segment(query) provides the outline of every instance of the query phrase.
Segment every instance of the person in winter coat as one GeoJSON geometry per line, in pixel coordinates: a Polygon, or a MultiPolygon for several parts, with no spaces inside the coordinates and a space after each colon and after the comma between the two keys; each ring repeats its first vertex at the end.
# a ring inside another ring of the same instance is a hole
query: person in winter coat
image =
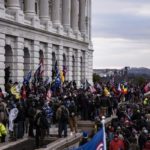
{"type": "Polygon", "coordinates": [[[9,126],[10,138],[13,139],[14,139],[14,121],[17,117],[18,113],[18,109],[17,109],[15,104],[13,104],[12,108],[9,113],[9,126]]]}
{"type": "Polygon", "coordinates": [[[140,150],[144,150],[143,149],[148,137],[148,130],[144,129],[140,135],[138,141],[140,148],[140,150]]]}
{"type": "Polygon", "coordinates": [[[140,148],[138,144],[137,143],[136,137],[135,139],[134,137],[131,141],[131,144],[129,146],[129,150],[140,150],[140,148]]]}
{"type": "Polygon", "coordinates": [[[70,105],[68,109],[69,109],[69,115],[70,113],[69,118],[69,122],[71,130],[71,132],[73,132],[77,133],[77,108],[74,101],[72,100],[70,105]]]}
{"type": "Polygon", "coordinates": [[[8,115],[7,117],[8,113],[7,115],[6,103],[4,103],[2,98],[0,96],[0,122],[2,122],[6,127],[6,121],[7,123],[8,115]]]}
{"type": "Polygon", "coordinates": [[[58,135],[61,139],[62,135],[63,130],[64,132],[64,137],[67,137],[67,125],[69,117],[69,111],[65,105],[63,104],[61,104],[57,110],[56,115],[57,121],[58,119],[58,135]]]}
{"type": "Polygon", "coordinates": [[[50,127],[52,122],[53,112],[52,108],[49,106],[49,103],[45,103],[43,107],[44,108],[42,108],[45,113],[48,124],[48,128],[47,133],[48,137],[50,135],[49,130],[50,127]]]}
{"type": "Polygon", "coordinates": [[[114,137],[114,139],[110,142],[109,149],[110,150],[125,150],[124,143],[120,138],[119,140],[117,133],[114,137]]]}
{"type": "Polygon", "coordinates": [[[43,110],[42,111],[40,107],[38,108],[37,109],[35,117],[34,126],[35,124],[36,133],[35,138],[36,148],[39,148],[40,146],[44,146],[43,144],[43,140],[44,140],[46,133],[47,128],[48,130],[48,124],[45,113],[43,110]]]}

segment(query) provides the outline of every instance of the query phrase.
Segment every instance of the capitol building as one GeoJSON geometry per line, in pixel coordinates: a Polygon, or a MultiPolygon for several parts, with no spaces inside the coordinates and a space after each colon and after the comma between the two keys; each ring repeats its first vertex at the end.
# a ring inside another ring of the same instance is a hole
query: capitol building
{"type": "Polygon", "coordinates": [[[28,73],[31,69],[33,73],[37,68],[39,64],[40,58],[43,58],[44,68],[44,77],[49,76],[52,80],[52,69],[56,61],[57,61],[59,69],[62,69],[65,65],[67,69],[66,80],[70,81],[75,80],[78,86],[80,85],[81,81],[86,79],[92,84],[93,64],[93,51],[91,39],[91,0],[0,0],[0,87],[4,88],[6,75],[5,68],[10,67],[10,79],[14,82],[19,82],[23,81],[24,75],[28,73]]]}

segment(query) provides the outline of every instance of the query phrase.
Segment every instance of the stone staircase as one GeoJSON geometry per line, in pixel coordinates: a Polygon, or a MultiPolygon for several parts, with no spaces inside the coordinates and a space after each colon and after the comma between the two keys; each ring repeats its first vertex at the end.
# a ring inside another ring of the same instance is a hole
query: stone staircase
{"type": "MultiPolygon", "coordinates": [[[[74,134],[76,133],[71,134],[70,128],[68,128],[68,137],[64,138],[58,138],[58,129],[57,125],[52,125],[52,127],[50,129],[50,137],[46,137],[44,142],[47,146],[43,148],[40,148],[40,150],[71,150],[69,149],[78,147],[79,142],[82,136],[82,132],[85,131],[89,132],[87,133],[92,133],[94,129],[94,122],[90,121],[78,121],[78,128],[79,133],[74,134]]],[[[35,141],[34,138],[28,138],[26,134],[25,137],[22,139],[12,142],[7,142],[3,144],[0,144],[0,150],[34,150],[35,141]]],[[[106,118],[105,123],[106,121],[106,125],[114,118],[116,118],[116,116],[113,116],[109,118],[106,118]]]]}

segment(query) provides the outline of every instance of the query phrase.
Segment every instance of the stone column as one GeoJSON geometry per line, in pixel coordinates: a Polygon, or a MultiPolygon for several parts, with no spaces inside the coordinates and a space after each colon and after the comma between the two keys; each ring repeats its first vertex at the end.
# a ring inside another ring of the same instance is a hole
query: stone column
{"type": "Polygon", "coordinates": [[[1,18],[5,18],[5,11],[4,0],[1,0],[0,3],[0,16],[1,18]]]}
{"type": "Polygon", "coordinates": [[[50,79],[51,82],[52,80],[52,70],[51,72],[52,68],[52,44],[50,43],[48,43],[47,46],[45,53],[45,75],[49,77],[50,79]]]}
{"type": "Polygon", "coordinates": [[[60,24],[60,0],[55,0],[53,1],[52,14],[52,22],[54,25],[55,26],[60,26],[61,22],[60,24]]]}
{"type": "Polygon", "coordinates": [[[30,17],[36,16],[35,15],[35,0],[25,0],[25,4],[24,2],[25,8],[25,14],[30,17]]]}
{"type": "Polygon", "coordinates": [[[39,7],[40,5],[40,15],[39,13],[41,23],[45,24],[46,25],[46,29],[49,31],[51,31],[52,23],[50,20],[49,11],[49,0],[40,0],[39,7]]]}
{"type": "Polygon", "coordinates": [[[40,0],[39,7],[41,8],[39,9],[40,11],[39,15],[41,20],[43,21],[47,20],[45,21],[49,20],[50,16],[49,18],[49,4],[48,0],[40,0]]]}
{"type": "Polygon", "coordinates": [[[39,63],[39,55],[40,45],[39,41],[36,41],[36,39],[33,43],[31,53],[31,69],[33,70],[33,74],[38,67],[39,63]]]}
{"type": "Polygon", "coordinates": [[[61,71],[63,67],[63,46],[60,45],[58,50],[57,57],[58,67],[61,71]]]}
{"type": "Polygon", "coordinates": [[[89,69],[89,59],[88,61],[89,56],[87,55],[89,55],[87,50],[85,50],[85,57],[83,58],[85,58],[84,62],[85,62],[84,75],[85,79],[89,80],[88,79],[88,75],[89,71],[88,73],[89,69]]]}
{"type": "Polygon", "coordinates": [[[76,79],[77,87],[80,87],[81,81],[81,64],[80,60],[82,59],[80,59],[81,55],[81,50],[77,50],[76,63],[76,79]]]}
{"type": "Polygon", "coordinates": [[[14,62],[14,72],[13,76],[14,82],[21,82],[23,81],[24,71],[23,73],[24,67],[23,65],[24,61],[24,50],[23,52],[24,46],[24,38],[18,37],[16,39],[14,50],[13,48],[14,53],[13,55],[14,59],[13,64],[14,62]]]}
{"type": "Polygon", "coordinates": [[[19,0],[7,0],[7,8],[12,9],[19,10],[20,9],[20,5],[19,0]]]}
{"type": "Polygon", "coordinates": [[[72,67],[72,63],[73,59],[72,61],[73,49],[71,48],[69,48],[68,57],[68,66],[67,70],[68,78],[69,81],[72,81],[72,77],[73,73],[72,75],[73,68],[72,67]]]}
{"type": "Polygon", "coordinates": [[[70,30],[70,26],[71,12],[71,0],[63,0],[63,1],[62,5],[63,3],[62,10],[63,8],[63,12],[62,15],[63,13],[62,20],[64,29],[68,30],[69,28],[70,30]]]}
{"type": "Polygon", "coordinates": [[[83,34],[87,33],[86,32],[86,21],[85,12],[86,4],[86,0],[79,0],[79,9],[80,7],[79,12],[79,22],[80,32],[83,34]]]}
{"type": "Polygon", "coordinates": [[[88,79],[91,84],[93,84],[93,79],[92,81],[93,73],[93,50],[89,49],[89,57],[88,58],[89,64],[88,73],[89,71],[88,78],[88,79]]]}
{"type": "Polygon", "coordinates": [[[4,90],[5,78],[4,79],[5,74],[5,70],[4,72],[5,66],[5,62],[4,64],[5,60],[5,37],[6,39],[5,34],[1,33],[0,34],[0,59],[1,57],[0,62],[0,86],[2,89],[3,90],[4,90]]]}
{"type": "Polygon", "coordinates": [[[79,14],[79,4],[78,0],[72,0],[71,3],[71,26],[74,32],[78,32],[79,28],[78,28],[79,14]]]}

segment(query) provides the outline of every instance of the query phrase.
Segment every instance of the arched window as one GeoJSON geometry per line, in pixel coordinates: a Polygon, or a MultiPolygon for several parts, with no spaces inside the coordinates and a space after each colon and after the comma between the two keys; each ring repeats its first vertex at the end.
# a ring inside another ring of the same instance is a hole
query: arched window
{"type": "Polygon", "coordinates": [[[75,58],[76,57],[72,56],[72,80],[75,80],[75,58]]]}
{"type": "Polygon", "coordinates": [[[12,49],[10,45],[6,45],[5,48],[5,84],[9,82],[8,81],[12,78],[13,74],[12,75],[13,71],[12,73],[13,67],[13,54],[12,49]]]}
{"type": "Polygon", "coordinates": [[[81,73],[81,77],[80,77],[82,81],[83,79],[83,59],[84,58],[80,57],[80,61],[81,73]]]}
{"type": "Polygon", "coordinates": [[[54,79],[55,75],[55,70],[56,58],[55,52],[52,52],[52,79],[54,79]]]}
{"type": "Polygon", "coordinates": [[[24,48],[24,75],[26,75],[30,70],[30,54],[28,48],[24,48]]]}

